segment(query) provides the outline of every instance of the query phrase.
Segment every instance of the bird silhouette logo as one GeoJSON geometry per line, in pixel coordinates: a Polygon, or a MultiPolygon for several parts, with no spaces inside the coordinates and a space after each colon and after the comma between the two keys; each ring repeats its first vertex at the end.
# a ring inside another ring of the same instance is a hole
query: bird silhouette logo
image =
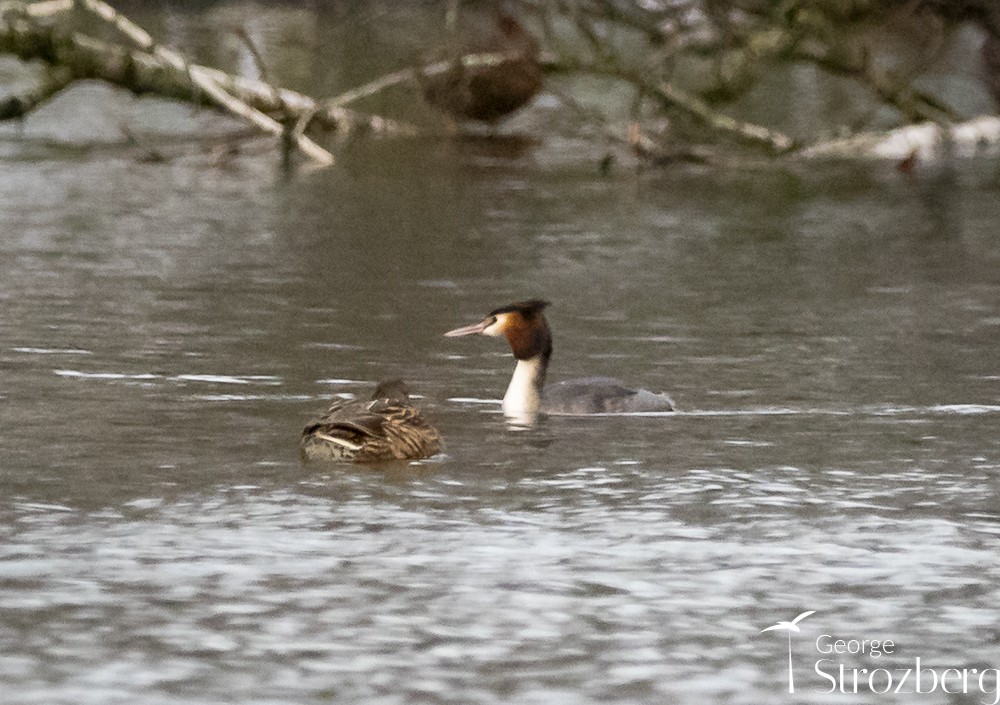
{"type": "Polygon", "coordinates": [[[785,630],[788,634],[788,693],[794,693],[794,684],[792,658],[791,639],[791,633],[801,631],[797,625],[801,621],[815,613],[815,611],[807,611],[800,614],[791,621],[782,621],[769,627],[762,629],[760,633],[771,631],[785,630]]]}

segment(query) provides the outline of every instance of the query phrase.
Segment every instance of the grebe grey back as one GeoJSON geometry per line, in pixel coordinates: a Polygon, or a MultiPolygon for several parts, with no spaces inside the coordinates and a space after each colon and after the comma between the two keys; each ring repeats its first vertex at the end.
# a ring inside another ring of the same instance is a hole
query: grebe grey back
{"type": "Polygon", "coordinates": [[[407,388],[401,380],[389,380],[379,384],[369,401],[337,401],[320,417],[310,422],[304,429],[300,443],[300,450],[306,460],[365,462],[426,458],[439,452],[441,439],[439,433],[410,401],[407,388]]]}
{"type": "Polygon", "coordinates": [[[572,379],[545,387],[545,378],[552,351],[552,334],[543,312],[548,302],[536,299],[510,304],[491,311],[481,322],[449,331],[444,335],[450,337],[481,335],[506,338],[517,361],[513,376],[503,399],[502,408],[505,415],[515,417],[529,416],[539,412],[558,415],[576,415],[674,411],[674,403],[668,395],[629,387],[614,378],[598,377],[572,379]]]}

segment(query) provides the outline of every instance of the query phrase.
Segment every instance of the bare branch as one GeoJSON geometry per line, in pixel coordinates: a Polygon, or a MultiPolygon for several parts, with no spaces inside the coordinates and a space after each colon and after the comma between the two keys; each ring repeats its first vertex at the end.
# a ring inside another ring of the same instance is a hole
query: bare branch
{"type": "MultiPolygon", "coordinates": [[[[77,0],[81,5],[113,25],[140,48],[161,62],[187,75],[200,90],[206,93],[215,104],[234,115],[279,138],[285,136],[286,130],[281,123],[237,98],[222,87],[208,74],[195,65],[188,63],[178,52],[158,44],[147,32],[101,0],[77,0]]],[[[294,139],[299,150],[323,166],[333,164],[334,159],[332,154],[303,134],[299,134],[294,139]]]]}
{"type": "Polygon", "coordinates": [[[335,97],[323,101],[322,105],[328,109],[338,108],[376,94],[386,89],[412,81],[414,77],[412,68],[392,72],[360,86],[345,92],[335,97]]]}
{"type": "Polygon", "coordinates": [[[783,153],[791,150],[794,146],[793,140],[781,132],[756,124],[738,120],[714,110],[704,101],[666,81],[655,83],[621,66],[604,63],[599,65],[561,61],[547,66],[552,70],[568,72],[581,72],[612,77],[631,83],[656,100],[665,108],[678,110],[701,124],[722,135],[734,138],[742,143],[764,148],[774,153],[783,153]]]}
{"type": "Polygon", "coordinates": [[[31,16],[36,18],[49,17],[72,10],[76,0],[45,0],[47,1],[35,2],[26,5],[22,2],[8,2],[0,3],[0,13],[5,11],[9,8],[3,6],[17,7],[18,11],[22,10],[31,16]]]}
{"type": "Polygon", "coordinates": [[[0,120],[14,119],[22,117],[38,107],[70,84],[73,79],[72,73],[64,67],[52,67],[46,72],[42,81],[33,88],[18,94],[8,96],[0,102],[0,120]]]}
{"type": "MultiPolygon", "coordinates": [[[[724,163],[723,151],[737,143],[771,154],[836,152],[842,143],[827,143],[795,152],[794,140],[776,128],[731,116],[720,107],[760,87],[763,79],[791,64],[810,65],[825,74],[841,77],[868,91],[871,98],[844,120],[856,130],[882,106],[892,106],[909,126],[908,136],[930,134],[934,130],[913,123],[931,122],[948,127],[962,118],[940,95],[921,89],[915,81],[928,64],[891,70],[890,56],[871,40],[874,31],[899,32],[891,13],[912,11],[911,0],[682,0],[659,2],[612,0],[517,0],[517,5],[532,14],[548,48],[540,63],[547,74],[574,73],[610,79],[625,88],[622,106],[587,105],[569,82],[548,87],[561,104],[578,116],[574,129],[586,131],[590,138],[623,143],[648,161],[665,162],[694,158],[724,163]],[[630,128],[605,114],[605,107],[629,112],[630,128]],[[657,130],[658,115],[670,118],[668,130],[657,130]],[[714,147],[692,141],[728,143],[714,147]]],[[[36,88],[0,102],[0,120],[24,115],[76,79],[95,77],[137,92],[149,92],[222,109],[264,133],[278,137],[319,164],[332,164],[332,154],[307,136],[311,126],[343,132],[364,128],[383,134],[416,134],[416,128],[403,122],[362,114],[347,106],[400,86],[426,88],[430,78],[501,66],[515,56],[495,49],[506,45],[502,27],[489,53],[471,53],[444,61],[392,71],[322,102],[270,82],[261,53],[243,30],[238,30],[261,74],[252,79],[191,63],[177,50],[158,44],[146,31],[116,11],[106,0],[0,0],[0,51],[47,62],[52,70],[36,88]],[[78,7],[108,23],[123,37],[113,44],[72,30],[69,11],[78,7]]],[[[459,0],[448,0],[445,21],[453,56],[469,45],[458,31],[459,0]]],[[[922,0],[933,20],[937,7],[944,22],[954,22],[946,0],[922,0]]],[[[986,30],[989,47],[1000,47],[1000,30],[973,18],[986,30]]],[[[976,132],[988,140],[997,136],[988,129],[976,132]]],[[[987,66],[1000,65],[984,50],[987,66]]],[[[886,149],[876,134],[874,143],[886,149]]]]}
{"type": "Polygon", "coordinates": [[[964,156],[972,156],[982,154],[996,154],[1000,139],[1000,117],[984,116],[969,121],[952,125],[942,125],[929,122],[909,125],[885,132],[865,133],[844,139],[818,143],[800,151],[799,156],[806,158],[869,158],[902,160],[912,156],[921,160],[931,160],[948,151],[964,156]]]}
{"type": "Polygon", "coordinates": [[[445,73],[453,68],[457,63],[461,63],[466,69],[498,66],[510,60],[514,54],[502,52],[488,52],[462,55],[453,60],[439,61],[419,68],[398,70],[379,77],[367,83],[349,90],[337,96],[320,102],[323,109],[335,109],[379,93],[384,90],[400,85],[414,82],[419,77],[431,77],[445,73]]]}
{"type": "Polygon", "coordinates": [[[803,47],[793,52],[794,58],[816,64],[830,73],[853,77],[859,80],[885,102],[898,110],[910,121],[956,122],[962,119],[961,115],[943,101],[913,87],[909,81],[900,80],[885,71],[876,69],[863,53],[857,51],[852,55],[828,49],[822,51],[803,47]]]}
{"type": "MultiPolygon", "coordinates": [[[[90,78],[104,80],[137,93],[152,93],[189,102],[223,107],[228,111],[247,112],[250,123],[261,129],[261,122],[270,134],[280,135],[284,127],[267,115],[278,114],[302,121],[303,115],[324,128],[344,132],[359,128],[382,134],[413,134],[416,129],[404,123],[375,116],[367,116],[336,106],[322,107],[311,97],[257,80],[186,62],[178,56],[168,64],[146,51],[130,49],[75,32],[69,32],[58,23],[37,21],[71,10],[74,0],[59,0],[30,4],[8,0],[0,4],[0,52],[12,54],[26,61],[41,59],[57,69],[58,84],[49,79],[36,89],[8,102],[6,109],[7,118],[23,114],[73,80],[90,78]]],[[[144,30],[131,30],[129,24],[122,25],[137,40],[144,41],[144,30]]],[[[300,131],[297,136],[298,144],[310,144],[300,131]]],[[[324,150],[315,154],[326,164],[328,153],[324,150]]],[[[102,16],[111,16],[104,8],[102,16]]]]}
{"type": "Polygon", "coordinates": [[[762,147],[776,153],[782,153],[791,150],[794,146],[793,140],[781,132],[756,124],[736,119],[711,109],[708,104],[693,95],[679,89],[669,82],[664,82],[657,86],[646,88],[647,92],[666,106],[679,109],[717,132],[731,136],[742,142],[762,147]]]}
{"type": "Polygon", "coordinates": [[[273,85],[267,65],[263,55],[250,35],[245,26],[240,25],[235,28],[235,34],[249,51],[259,76],[261,80],[269,84],[273,85]]]}

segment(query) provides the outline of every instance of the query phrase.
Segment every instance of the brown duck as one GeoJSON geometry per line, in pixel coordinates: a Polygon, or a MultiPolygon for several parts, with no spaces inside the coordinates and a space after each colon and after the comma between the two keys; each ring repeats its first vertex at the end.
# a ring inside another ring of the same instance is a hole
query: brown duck
{"type": "Polygon", "coordinates": [[[300,444],[302,456],[307,460],[342,461],[359,463],[426,458],[438,452],[441,444],[440,434],[410,401],[407,388],[401,379],[381,382],[369,401],[337,401],[320,417],[310,422],[304,429],[300,444]]]}
{"type": "Polygon", "coordinates": [[[506,57],[498,63],[478,66],[467,66],[458,58],[444,71],[433,74],[423,74],[419,76],[425,100],[457,120],[471,120],[489,123],[495,123],[527,104],[539,91],[543,84],[542,72],[538,61],[539,49],[537,41],[511,12],[499,8],[493,12],[494,29],[488,36],[466,47],[466,54],[502,54],[506,57]]]}

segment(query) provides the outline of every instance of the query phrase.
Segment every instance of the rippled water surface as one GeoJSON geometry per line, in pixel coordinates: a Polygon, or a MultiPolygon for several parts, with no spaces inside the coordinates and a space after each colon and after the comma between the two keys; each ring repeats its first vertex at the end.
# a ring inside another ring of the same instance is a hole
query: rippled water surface
{"type": "MultiPolygon", "coordinates": [[[[248,154],[221,168],[199,153],[149,165],[126,149],[65,153],[9,134],[0,179],[0,674],[4,703],[593,703],[992,702],[996,686],[959,696],[834,694],[814,669],[817,636],[895,641],[894,654],[835,656],[851,667],[1000,668],[1000,352],[1000,210],[995,164],[965,164],[952,173],[899,174],[889,164],[734,171],[688,168],[658,174],[619,168],[606,178],[561,140],[483,139],[352,143],[335,169],[283,177],[269,155],[248,154]],[[556,344],[551,379],[606,373],[673,394],[682,412],[640,417],[550,418],[529,431],[506,428],[498,405],[514,362],[497,340],[441,337],[502,303],[530,296],[548,297],[556,344]],[[295,444],[303,423],[335,395],[366,395],[378,378],[407,378],[446,437],[445,453],[426,462],[366,467],[301,465],[295,444]],[[759,630],[812,609],[797,635],[759,630]],[[796,695],[787,694],[788,648],[794,649],[796,695]]],[[[542,109],[511,127],[529,134],[542,109]]]]}

